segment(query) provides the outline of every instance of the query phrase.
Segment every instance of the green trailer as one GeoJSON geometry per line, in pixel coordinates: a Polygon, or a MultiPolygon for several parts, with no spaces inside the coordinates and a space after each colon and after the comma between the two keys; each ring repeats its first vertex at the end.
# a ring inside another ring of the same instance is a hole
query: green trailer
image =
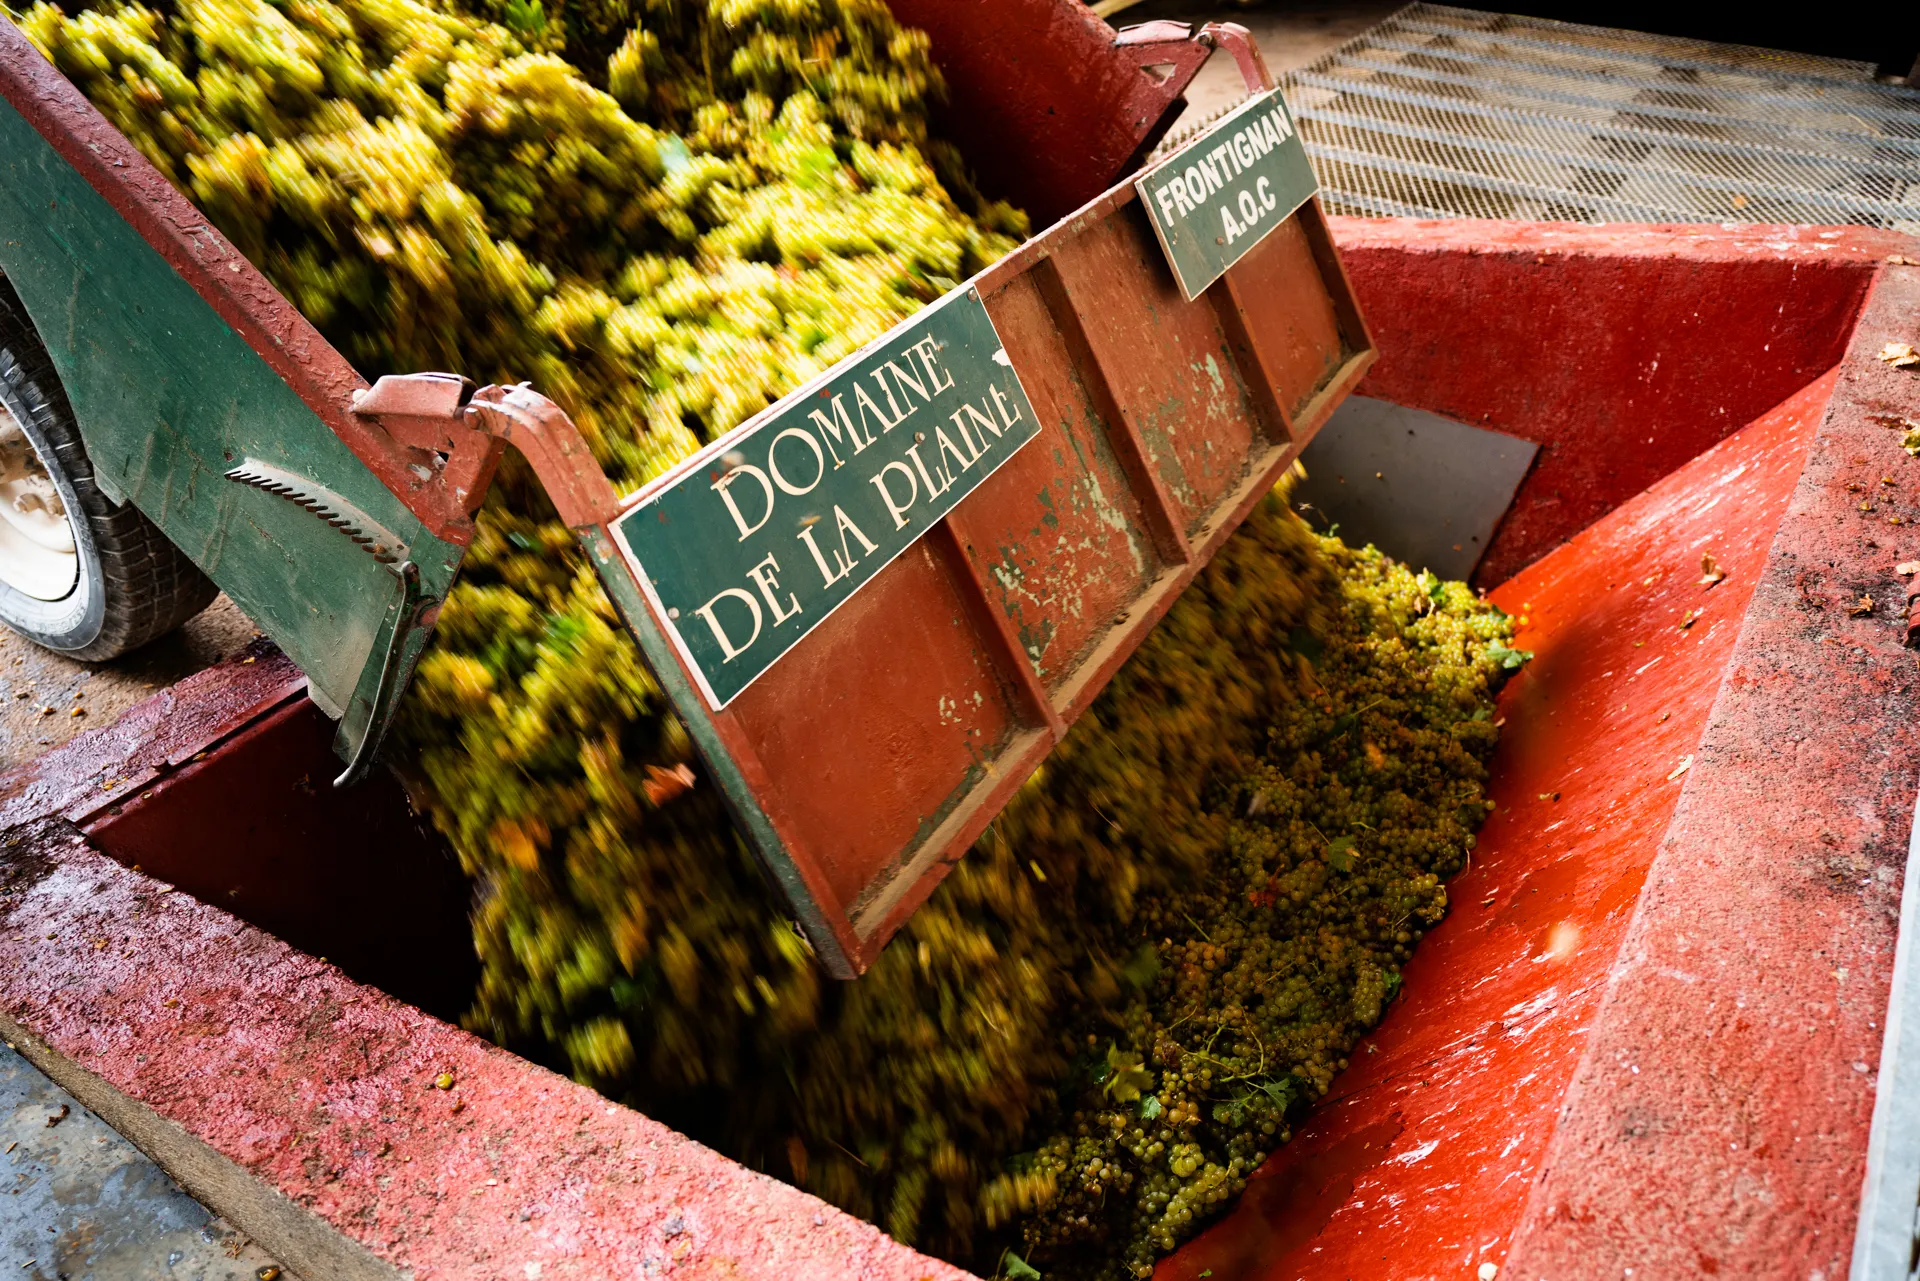
{"type": "MultiPolygon", "coordinates": [[[[343,786],[366,772],[459,570],[477,511],[507,445],[522,453],[583,545],[745,831],[828,969],[848,978],[865,968],[1355,384],[1374,356],[1287,113],[1243,29],[1159,23],[1115,35],[1068,0],[1004,0],[1071,19],[1085,50],[1055,39],[1048,56],[1114,72],[1116,87],[1081,98],[1126,127],[1099,135],[1098,184],[1051,194],[1069,212],[1014,253],[634,494],[616,494],[561,407],[528,386],[480,388],[453,372],[385,376],[371,386],[11,25],[0,26],[0,620],[79,659],[103,659],[162,635],[223,590],[307,673],[312,700],[337,722],[343,786]],[[1139,179],[1121,181],[1170,122],[1187,79],[1217,47],[1233,54],[1251,101],[1139,179]]],[[[1047,129],[1052,106],[1038,93],[1028,112],[1047,129]]]]}

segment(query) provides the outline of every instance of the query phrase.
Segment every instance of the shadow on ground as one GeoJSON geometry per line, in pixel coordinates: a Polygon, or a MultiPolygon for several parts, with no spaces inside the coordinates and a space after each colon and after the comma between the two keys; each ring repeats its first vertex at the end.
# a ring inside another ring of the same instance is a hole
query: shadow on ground
{"type": "Polygon", "coordinates": [[[0,1276],[35,1281],[298,1281],[229,1224],[200,1206],[150,1160],[31,1065],[9,1045],[0,1050],[0,1276]]]}

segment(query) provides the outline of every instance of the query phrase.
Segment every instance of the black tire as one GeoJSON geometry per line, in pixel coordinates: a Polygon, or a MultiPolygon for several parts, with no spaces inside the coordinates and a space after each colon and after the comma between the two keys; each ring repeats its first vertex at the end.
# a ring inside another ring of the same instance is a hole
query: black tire
{"type": "Polygon", "coordinates": [[[61,599],[45,600],[25,593],[0,577],[0,622],[41,646],[78,660],[103,661],[133,650],[177,628],[211,603],[219,590],[135,506],[111,502],[95,482],[93,468],[57,374],[12,286],[0,276],[0,404],[20,426],[65,507],[79,564],[72,586],[61,599]]]}

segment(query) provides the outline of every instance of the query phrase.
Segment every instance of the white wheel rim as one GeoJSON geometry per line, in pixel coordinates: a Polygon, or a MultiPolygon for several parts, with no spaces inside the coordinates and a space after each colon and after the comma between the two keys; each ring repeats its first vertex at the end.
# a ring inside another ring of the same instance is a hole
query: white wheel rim
{"type": "Polygon", "coordinates": [[[17,419],[4,403],[0,403],[0,580],[31,598],[55,602],[70,595],[79,579],[79,560],[72,526],[60,494],[17,419]]]}

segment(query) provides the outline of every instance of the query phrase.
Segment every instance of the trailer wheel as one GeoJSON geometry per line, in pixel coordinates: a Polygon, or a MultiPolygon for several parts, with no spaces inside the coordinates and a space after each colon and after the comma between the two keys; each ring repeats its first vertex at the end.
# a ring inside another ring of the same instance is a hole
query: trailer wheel
{"type": "Polygon", "coordinates": [[[108,660],[166,634],[206,607],[218,590],[133,504],[113,504],[95,483],[92,465],[53,366],[9,283],[0,277],[0,622],[40,645],[79,660],[108,660]]]}

